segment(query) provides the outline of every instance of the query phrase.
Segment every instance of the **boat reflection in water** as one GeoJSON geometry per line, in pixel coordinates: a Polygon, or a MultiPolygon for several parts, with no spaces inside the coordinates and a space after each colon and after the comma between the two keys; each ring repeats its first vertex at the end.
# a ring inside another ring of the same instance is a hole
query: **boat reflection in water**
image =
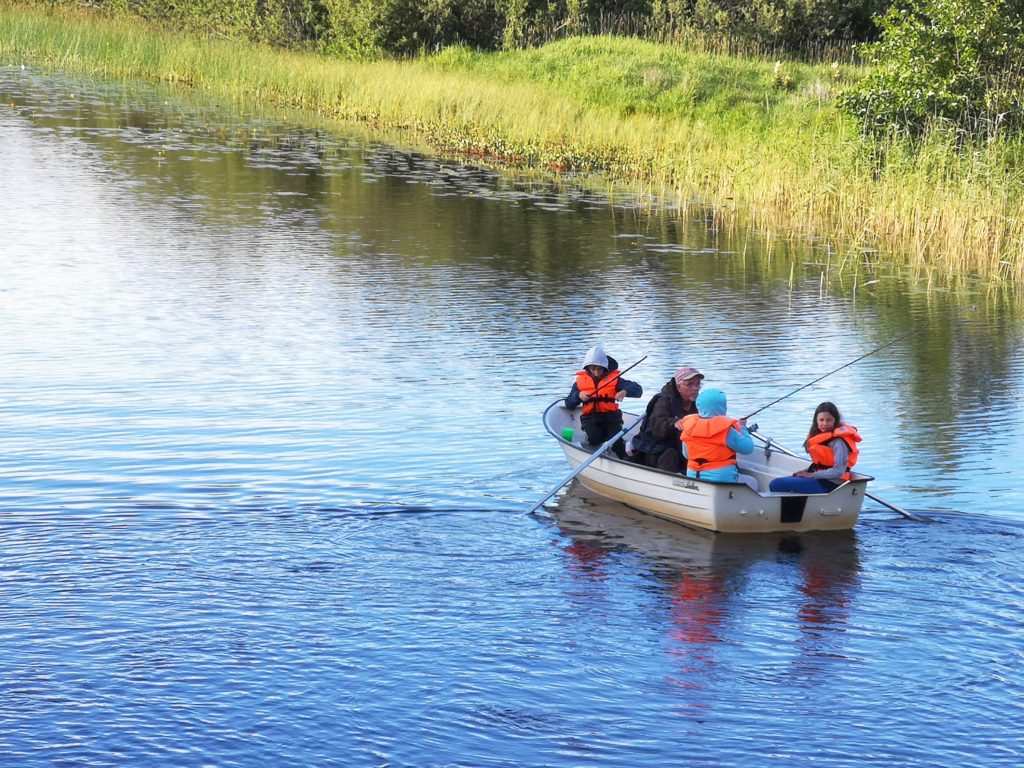
{"type": "MultiPolygon", "coordinates": [[[[844,658],[843,642],[860,579],[860,559],[854,530],[798,533],[721,534],[672,523],[613,502],[575,483],[541,515],[549,516],[565,539],[560,542],[576,591],[572,597],[622,595],[618,580],[636,584],[639,576],[646,591],[654,589],[664,610],[650,612],[648,595],[636,595],[637,607],[643,613],[635,629],[642,629],[642,622],[662,623],[674,669],[670,683],[692,693],[713,684],[717,666],[749,668],[754,675],[785,673],[788,680],[820,677],[836,659],[844,658]]],[[[707,704],[692,700],[694,715],[707,704]]]]}

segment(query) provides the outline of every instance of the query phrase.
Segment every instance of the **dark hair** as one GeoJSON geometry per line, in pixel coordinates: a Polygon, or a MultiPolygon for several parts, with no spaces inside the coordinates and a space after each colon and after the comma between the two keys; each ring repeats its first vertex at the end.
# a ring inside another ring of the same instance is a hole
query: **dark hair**
{"type": "Polygon", "coordinates": [[[827,412],[834,417],[836,428],[841,424],[841,417],[837,406],[831,402],[825,401],[818,405],[815,410],[810,429],[804,444],[805,451],[807,448],[807,441],[811,438],[820,433],[817,424],[817,416],[823,412],[827,412]]]}

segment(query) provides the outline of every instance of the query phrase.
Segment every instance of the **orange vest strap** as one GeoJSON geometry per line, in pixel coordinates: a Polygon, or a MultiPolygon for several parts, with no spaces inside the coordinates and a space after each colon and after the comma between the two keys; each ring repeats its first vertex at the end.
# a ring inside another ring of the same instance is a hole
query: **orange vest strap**
{"type": "Polygon", "coordinates": [[[619,405],[615,397],[621,373],[617,370],[608,372],[600,381],[595,381],[589,372],[582,370],[576,373],[576,382],[578,390],[589,395],[590,399],[583,403],[582,413],[586,415],[595,413],[614,412],[619,410],[619,405]]]}

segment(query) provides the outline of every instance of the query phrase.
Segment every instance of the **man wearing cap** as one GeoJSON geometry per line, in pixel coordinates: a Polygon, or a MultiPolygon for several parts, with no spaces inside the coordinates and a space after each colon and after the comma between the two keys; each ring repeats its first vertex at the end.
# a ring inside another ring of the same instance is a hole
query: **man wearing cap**
{"type": "Polygon", "coordinates": [[[693,367],[685,366],[678,369],[674,375],[648,403],[643,427],[632,443],[632,448],[641,462],[649,466],[672,472],[682,473],[684,469],[680,433],[675,424],[685,416],[697,413],[695,401],[699,393],[704,375],[693,367]]]}

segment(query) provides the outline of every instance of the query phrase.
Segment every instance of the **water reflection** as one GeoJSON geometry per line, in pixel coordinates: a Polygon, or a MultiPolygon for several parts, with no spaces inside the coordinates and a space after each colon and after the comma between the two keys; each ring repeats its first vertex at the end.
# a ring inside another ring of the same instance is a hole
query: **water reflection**
{"type": "Polygon", "coordinates": [[[73,81],[0,68],[0,197],[0,334],[2,558],[7,596],[0,669],[15,685],[0,712],[0,753],[22,755],[25,766],[126,757],[140,766],[177,754],[181,765],[596,765],[667,766],[699,741],[711,765],[848,765],[851,753],[905,766],[956,764],[970,742],[984,765],[1013,764],[1014,718],[992,719],[1020,699],[1021,526],[983,513],[1024,519],[1017,458],[1024,446],[1020,297],[932,291],[870,263],[843,265],[801,242],[774,246],[719,230],[702,216],[649,216],[635,205],[404,152],[322,127],[307,129],[203,102],[201,95],[73,81]],[[830,398],[866,437],[861,461],[887,499],[914,511],[937,504],[965,510],[926,527],[868,508],[854,536],[718,537],[565,495],[537,520],[525,515],[526,504],[566,472],[564,458],[540,428],[543,406],[565,393],[583,350],[601,340],[623,361],[650,355],[635,377],[652,393],[684,362],[697,363],[740,411],[751,410],[915,327],[915,343],[896,345],[757,417],[765,434],[799,447],[814,404],[830,398]]]}
{"type": "MultiPolygon", "coordinates": [[[[1024,449],[1024,412],[1018,384],[1024,372],[1024,312],[1017,292],[966,285],[954,293],[916,280],[861,256],[719,230],[699,207],[682,217],[649,214],[629,198],[604,199],[563,184],[507,175],[367,141],[327,124],[305,127],[254,114],[238,114],[180,92],[55,78],[0,68],[0,130],[10,155],[3,193],[14,327],[60,329],[44,343],[25,330],[10,343],[31,350],[99,329],[95,346],[79,355],[109,367],[96,347],[112,337],[107,327],[124,327],[141,342],[122,353],[126,361],[174,355],[181,332],[171,318],[186,311],[201,320],[186,330],[196,348],[215,347],[230,317],[234,350],[223,359],[243,367],[245,339],[259,333],[279,341],[273,363],[288,367],[287,345],[301,345],[301,361],[326,355],[306,329],[315,327],[326,345],[349,350],[378,381],[400,376],[414,386],[420,378],[388,363],[403,356],[418,370],[436,365],[439,350],[465,350],[445,361],[465,385],[468,403],[484,403],[505,359],[532,374],[495,406],[517,433],[544,439],[535,422],[542,405],[561,392],[582,351],[599,340],[615,347],[621,360],[650,356],[636,378],[652,392],[684,361],[700,366],[741,411],[750,411],[916,328],[920,332],[758,416],[763,432],[798,447],[811,409],[823,399],[833,400],[865,436],[861,461],[886,497],[907,508],[950,507],[1024,516],[1024,497],[1013,458],[1024,449]],[[77,295],[73,271],[96,295],[77,295]],[[64,282],[40,287],[39,276],[48,273],[64,282]],[[67,210],[84,212],[67,227],[67,210]]],[[[71,348],[54,364],[65,370],[79,363],[71,348]]],[[[466,409],[467,422],[487,417],[483,406],[466,409]]]]}
{"type": "Polygon", "coordinates": [[[828,670],[819,660],[844,657],[843,640],[859,587],[860,558],[856,532],[753,535],[725,535],[697,530],[660,520],[599,497],[576,484],[549,510],[554,524],[565,539],[559,544],[566,555],[565,566],[574,583],[584,582],[587,588],[572,595],[578,600],[581,594],[607,601],[613,588],[607,585],[623,570],[643,569],[651,575],[650,588],[657,593],[667,636],[666,652],[675,666],[671,684],[685,694],[696,712],[707,708],[695,693],[712,684],[719,663],[729,664],[733,649],[760,626],[773,622],[772,637],[758,638],[758,642],[791,645],[780,654],[790,658],[792,677],[809,679],[828,670]],[[596,594],[594,583],[605,586],[596,594]]]}
{"type": "Polygon", "coordinates": [[[685,652],[695,658],[709,658],[702,647],[722,641],[720,630],[727,613],[726,606],[728,595],[725,574],[711,570],[692,568],[681,568],[676,582],[671,588],[671,615],[674,626],[671,636],[688,646],[685,652]]]}
{"type": "MultiPolygon", "coordinates": [[[[796,613],[804,640],[811,645],[825,641],[831,633],[844,633],[853,593],[857,586],[860,567],[855,535],[851,532],[845,536],[841,534],[828,537],[827,548],[806,548],[803,542],[798,539],[783,543],[782,549],[795,558],[802,575],[800,590],[804,597],[796,613]]],[[[816,648],[811,652],[817,655],[821,651],[816,648]]]]}
{"type": "Polygon", "coordinates": [[[669,615],[671,623],[668,633],[671,642],[667,651],[673,668],[667,680],[668,686],[681,698],[680,713],[690,717],[701,718],[709,714],[715,707],[709,695],[716,679],[719,666],[718,645],[727,639],[731,607],[727,574],[713,569],[694,567],[682,567],[669,581],[669,615]]]}

